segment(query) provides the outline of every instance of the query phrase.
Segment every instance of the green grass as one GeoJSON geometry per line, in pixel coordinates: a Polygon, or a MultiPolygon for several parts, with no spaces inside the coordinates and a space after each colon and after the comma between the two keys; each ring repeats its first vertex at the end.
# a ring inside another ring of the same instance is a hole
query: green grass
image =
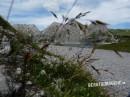
{"type": "Polygon", "coordinates": [[[16,32],[16,30],[11,26],[9,22],[4,19],[4,18],[0,16],[0,26],[1,26],[5,29],[7,29],[13,32],[16,32]]]}
{"type": "Polygon", "coordinates": [[[85,71],[87,70],[83,68],[83,67],[78,64],[72,63],[74,62],[66,61],[52,61],[51,64],[49,60],[49,63],[44,62],[41,62],[39,61],[37,56],[34,56],[32,60],[31,61],[32,64],[33,62],[32,69],[30,67],[29,71],[31,72],[32,76],[31,78],[32,82],[38,85],[45,91],[46,97],[109,97],[104,89],[101,88],[103,87],[94,87],[92,88],[88,87],[88,83],[95,82],[97,82],[96,81],[89,72],[85,71]],[[42,75],[39,74],[41,70],[44,70],[46,73],[42,75]]]}
{"type": "Polygon", "coordinates": [[[120,51],[125,52],[130,52],[130,40],[128,40],[124,42],[110,44],[102,45],[98,46],[97,48],[99,49],[112,50],[120,51]]]}
{"type": "Polygon", "coordinates": [[[110,29],[109,31],[115,35],[118,36],[130,36],[130,29],[110,29]]]}

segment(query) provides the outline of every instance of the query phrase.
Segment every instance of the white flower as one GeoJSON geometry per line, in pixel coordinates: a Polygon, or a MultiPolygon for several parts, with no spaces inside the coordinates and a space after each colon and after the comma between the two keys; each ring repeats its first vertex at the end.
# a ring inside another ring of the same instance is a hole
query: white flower
{"type": "Polygon", "coordinates": [[[46,95],[45,94],[45,93],[42,89],[40,92],[41,97],[42,96],[46,95]]]}
{"type": "Polygon", "coordinates": [[[26,76],[30,76],[30,73],[26,73],[26,76]]]}
{"type": "Polygon", "coordinates": [[[31,81],[27,81],[26,84],[28,85],[32,85],[32,82],[31,81]]]}
{"type": "Polygon", "coordinates": [[[42,75],[46,74],[46,71],[45,70],[41,70],[40,73],[42,75]]]}
{"type": "Polygon", "coordinates": [[[39,93],[36,93],[35,96],[38,97],[39,97],[39,93]]]}
{"type": "Polygon", "coordinates": [[[17,84],[14,86],[17,91],[20,87],[21,85],[21,84],[17,84]]]}
{"type": "Polygon", "coordinates": [[[53,64],[50,64],[50,68],[53,68],[53,64]]]}
{"type": "Polygon", "coordinates": [[[44,63],[45,61],[45,59],[41,59],[41,62],[44,63]]]}
{"type": "Polygon", "coordinates": [[[17,68],[16,70],[16,74],[21,74],[22,70],[21,68],[17,68]]]}

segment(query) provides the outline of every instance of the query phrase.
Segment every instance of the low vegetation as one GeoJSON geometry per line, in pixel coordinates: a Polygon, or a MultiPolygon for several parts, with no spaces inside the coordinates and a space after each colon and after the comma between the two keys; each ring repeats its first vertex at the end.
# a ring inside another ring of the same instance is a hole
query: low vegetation
{"type": "Polygon", "coordinates": [[[96,82],[92,77],[92,75],[88,72],[79,64],[74,64],[73,62],[63,61],[65,60],[55,61],[50,62],[52,63],[45,62],[46,60],[42,62],[41,62],[37,60],[39,59],[35,57],[30,61],[33,62],[33,67],[34,67],[31,72],[31,79],[32,83],[34,83],[40,86],[40,88],[44,90],[46,97],[108,97],[105,92],[101,87],[96,87],[92,88],[88,87],[88,83],[95,82],[96,82]]]}
{"type": "Polygon", "coordinates": [[[11,23],[8,23],[5,19],[4,20],[2,16],[0,16],[0,26],[4,28],[5,29],[10,30],[14,32],[16,32],[16,30],[9,24],[11,23]]]}
{"type": "Polygon", "coordinates": [[[96,48],[100,49],[111,50],[125,52],[130,52],[130,40],[128,41],[122,42],[109,44],[101,45],[96,48]]]}
{"type": "Polygon", "coordinates": [[[110,32],[117,36],[130,36],[130,29],[110,29],[110,32]]]}

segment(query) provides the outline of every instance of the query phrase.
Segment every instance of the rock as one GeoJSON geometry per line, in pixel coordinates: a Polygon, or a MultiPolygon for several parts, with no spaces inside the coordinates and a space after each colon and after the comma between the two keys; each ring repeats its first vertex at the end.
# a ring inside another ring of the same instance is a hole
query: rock
{"type": "Polygon", "coordinates": [[[8,87],[6,83],[6,79],[4,75],[2,73],[4,66],[2,64],[0,67],[0,92],[5,93],[6,93],[6,92],[8,89],[8,87]]]}
{"type": "Polygon", "coordinates": [[[64,25],[60,23],[56,22],[54,22],[48,27],[43,31],[42,31],[44,34],[44,39],[47,40],[53,40],[54,43],[61,44],[66,44],[70,45],[70,44],[72,45],[77,44],[75,45],[79,44],[81,45],[82,44],[87,45],[85,44],[90,44],[94,41],[99,42],[108,42],[114,40],[114,36],[110,33],[108,31],[107,24],[106,24],[102,22],[97,20],[92,23],[89,25],[84,25],[79,22],[75,20],[71,20],[69,21],[65,24],[64,25]]]}
{"type": "Polygon", "coordinates": [[[22,32],[22,33],[26,33],[35,35],[40,34],[40,32],[38,28],[33,24],[15,24],[13,25],[16,30],[22,32]]]}
{"type": "Polygon", "coordinates": [[[86,28],[85,30],[85,25],[83,25],[77,21],[70,21],[72,22],[68,22],[68,23],[63,25],[59,23],[55,22],[53,23],[43,31],[44,35],[44,38],[48,40],[54,39],[52,40],[56,43],[65,44],[77,44],[84,43],[86,39],[86,35],[88,35],[85,33],[88,33],[87,30],[86,28]],[[84,29],[82,29],[83,27],[84,29]]]}
{"type": "Polygon", "coordinates": [[[19,32],[21,32],[32,37],[34,41],[38,41],[41,37],[42,34],[40,30],[39,32],[39,29],[33,24],[17,24],[13,25],[15,29],[19,32]]]}

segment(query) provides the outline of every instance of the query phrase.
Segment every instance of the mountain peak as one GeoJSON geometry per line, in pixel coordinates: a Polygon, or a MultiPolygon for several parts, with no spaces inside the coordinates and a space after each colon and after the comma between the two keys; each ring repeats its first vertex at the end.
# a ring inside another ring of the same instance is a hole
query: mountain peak
{"type": "Polygon", "coordinates": [[[62,24],[60,23],[54,22],[42,32],[44,32],[44,38],[51,40],[51,39],[55,38],[54,41],[54,42],[58,43],[60,42],[61,44],[68,43],[78,43],[84,40],[86,36],[84,31],[86,31],[86,29],[84,27],[86,26],[84,25],[79,22],[74,20],[75,21],[71,21],[71,19],[69,22],[63,25],[63,27],[59,26],[62,24]],[[83,28],[85,29],[83,32],[83,28]],[[60,28],[62,29],[59,29],[60,28]]]}
{"type": "Polygon", "coordinates": [[[13,25],[16,30],[21,32],[24,33],[30,33],[35,35],[40,33],[39,29],[33,24],[15,24],[13,25]]]}

